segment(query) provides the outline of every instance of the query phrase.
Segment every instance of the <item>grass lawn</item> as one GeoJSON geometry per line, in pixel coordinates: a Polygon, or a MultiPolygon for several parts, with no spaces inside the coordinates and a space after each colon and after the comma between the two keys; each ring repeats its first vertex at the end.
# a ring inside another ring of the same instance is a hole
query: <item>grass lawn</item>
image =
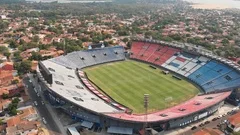
{"type": "Polygon", "coordinates": [[[200,91],[195,86],[188,82],[184,80],[178,80],[173,78],[171,74],[166,75],[162,73],[160,69],[156,69],[150,68],[148,64],[147,64],[129,60],[124,61],[106,64],[95,66],[84,69],[88,76],[91,81],[92,81],[106,93],[116,101],[128,107],[133,110],[133,113],[144,113],[143,98],[144,94],[149,94],[149,112],[151,112],[174,106],[180,103],[188,100],[196,95],[200,91]]]}

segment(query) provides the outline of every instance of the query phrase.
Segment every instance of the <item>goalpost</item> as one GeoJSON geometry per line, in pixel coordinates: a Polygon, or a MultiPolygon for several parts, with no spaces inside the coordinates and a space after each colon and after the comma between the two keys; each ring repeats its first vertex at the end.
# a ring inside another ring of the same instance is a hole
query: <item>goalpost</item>
{"type": "Polygon", "coordinates": [[[163,100],[165,100],[165,107],[166,109],[171,101],[172,103],[173,98],[170,96],[168,97],[167,97],[163,100]]]}

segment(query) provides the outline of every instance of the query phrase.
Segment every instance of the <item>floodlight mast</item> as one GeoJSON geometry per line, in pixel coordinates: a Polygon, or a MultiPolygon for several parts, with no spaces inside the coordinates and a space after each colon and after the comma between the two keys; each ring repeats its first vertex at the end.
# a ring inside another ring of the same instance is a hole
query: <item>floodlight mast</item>
{"type": "Polygon", "coordinates": [[[148,116],[147,118],[148,112],[149,98],[149,94],[144,94],[144,101],[145,115],[144,119],[145,121],[144,126],[143,130],[144,128],[144,135],[146,135],[146,131],[148,120],[148,116]]]}

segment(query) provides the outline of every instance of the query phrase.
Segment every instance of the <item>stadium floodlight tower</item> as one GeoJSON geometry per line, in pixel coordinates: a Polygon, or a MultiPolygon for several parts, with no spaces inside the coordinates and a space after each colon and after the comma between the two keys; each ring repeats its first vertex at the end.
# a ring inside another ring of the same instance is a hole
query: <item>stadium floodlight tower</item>
{"type": "Polygon", "coordinates": [[[145,118],[144,131],[144,135],[146,135],[146,131],[148,120],[147,121],[148,117],[147,119],[148,112],[149,98],[149,94],[144,94],[144,102],[145,114],[145,118]]]}

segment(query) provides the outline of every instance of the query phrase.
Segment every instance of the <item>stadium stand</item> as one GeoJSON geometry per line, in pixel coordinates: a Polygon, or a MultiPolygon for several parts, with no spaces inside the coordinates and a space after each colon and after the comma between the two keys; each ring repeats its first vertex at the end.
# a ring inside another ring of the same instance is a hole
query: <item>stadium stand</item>
{"type": "Polygon", "coordinates": [[[56,57],[49,60],[51,61],[58,64],[66,67],[75,68],[77,67],[76,63],[74,63],[70,61],[66,58],[63,56],[58,56],[60,57],[56,57]]]}
{"type": "Polygon", "coordinates": [[[173,57],[166,61],[162,66],[166,68],[176,72],[182,75],[184,75],[191,69],[197,65],[194,61],[193,63],[192,60],[196,58],[197,56],[190,55],[183,52],[184,53],[179,53],[177,54],[173,57]]]}
{"type": "Polygon", "coordinates": [[[64,57],[67,58],[68,61],[71,61],[76,64],[78,68],[83,68],[85,64],[78,55],[78,52],[73,52],[71,53],[70,53],[64,57]]]}
{"type": "Polygon", "coordinates": [[[224,90],[227,88],[233,88],[238,87],[237,83],[233,83],[240,81],[236,78],[232,77],[232,80],[230,76],[240,74],[236,71],[233,71],[233,68],[216,60],[211,59],[207,57],[198,55],[191,54],[169,46],[152,43],[144,42],[133,42],[131,50],[133,54],[130,58],[136,59],[144,61],[158,65],[189,78],[191,80],[203,88],[206,93],[211,92],[217,92],[220,90],[224,90]],[[230,78],[229,81],[225,78],[230,78]]]}
{"type": "Polygon", "coordinates": [[[132,53],[131,58],[136,58],[141,50],[144,44],[143,42],[133,42],[132,44],[131,51],[132,49],[132,53]]]}
{"type": "MultiPolygon", "coordinates": [[[[232,71],[232,68],[228,67],[228,66],[218,62],[214,60],[212,60],[194,72],[190,75],[188,77],[198,84],[204,88],[206,92],[209,92],[213,90],[209,90],[207,89],[211,87],[209,86],[213,86],[217,84],[216,83],[218,84],[218,80],[217,78],[221,78],[219,80],[223,80],[223,82],[221,81],[219,82],[223,83],[224,81],[225,80],[220,77],[226,75],[232,71]]],[[[239,74],[236,72],[234,72],[234,74],[239,74]]],[[[229,81],[231,81],[230,79],[229,81]]]]}
{"type": "Polygon", "coordinates": [[[121,46],[116,46],[114,47],[110,47],[95,49],[91,50],[87,50],[75,52],[70,53],[66,55],[51,59],[51,61],[52,61],[60,65],[66,66],[67,67],[78,68],[82,68],[98,64],[100,64],[108,62],[123,60],[125,59],[124,48],[121,46]]]}
{"type": "Polygon", "coordinates": [[[208,59],[202,56],[198,57],[199,56],[188,55],[185,53],[178,53],[178,55],[173,56],[165,62],[162,66],[172,71],[174,71],[184,76],[188,76],[199,68],[207,62],[203,60],[205,60],[208,59]]]}
{"type": "Polygon", "coordinates": [[[232,71],[218,78],[214,79],[213,78],[210,82],[212,83],[206,83],[202,85],[203,88],[209,91],[217,91],[219,89],[224,89],[222,90],[227,89],[221,85],[223,84],[227,84],[228,88],[230,88],[238,86],[238,84],[232,83],[234,84],[228,82],[236,81],[240,81],[238,79],[240,78],[240,74],[237,72],[233,70],[232,71]],[[219,87],[218,89],[215,89],[216,86],[216,88],[219,87]]]}
{"type": "Polygon", "coordinates": [[[130,58],[132,58],[141,60],[149,62],[160,66],[162,64],[166,61],[176,53],[180,51],[181,50],[177,49],[171,47],[159,45],[152,43],[151,43],[133,42],[131,50],[132,54],[130,58]]]}

